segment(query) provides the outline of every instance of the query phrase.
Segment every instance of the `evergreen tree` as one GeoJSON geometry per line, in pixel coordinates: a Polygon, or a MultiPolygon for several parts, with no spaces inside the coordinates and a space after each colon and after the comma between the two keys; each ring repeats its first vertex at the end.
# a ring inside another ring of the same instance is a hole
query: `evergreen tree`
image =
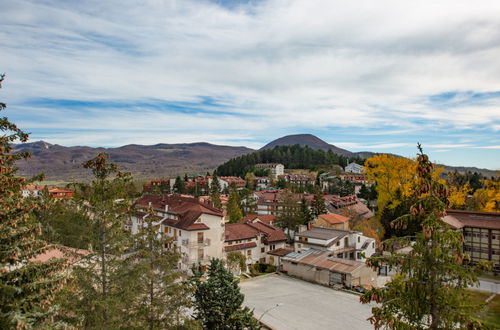
{"type": "Polygon", "coordinates": [[[318,191],[314,196],[314,199],[312,200],[311,207],[311,213],[314,217],[318,217],[321,214],[325,214],[328,212],[327,211],[324,198],[322,193],[320,192],[322,191],[318,191]]]}
{"type": "Polygon", "coordinates": [[[174,248],[164,249],[172,240],[161,231],[153,210],[149,209],[149,216],[144,219],[139,232],[134,238],[136,253],[131,257],[135,260],[134,267],[134,280],[137,284],[136,293],[137,297],[132,307],[132,315],[133,325],[139,328],[158,329],[173,329],[183,325],[186,320],[186,309],[190,304],[190,291],[187,284],[179,280],[182,274],[176,268],[180,255],[174,248]]]}
{"type": "Polygon", "coordinates": [[[201,281],[201,277],[203,273],[201,266],[193,267],[193,271],[194,275],[191,279],[194,287],[194,298],[195,318],[202,322],[203,329],[217,330],[236,329],[259,329],[260,327],[257,321],[253,318],[252,311],[245,307],[241,307],[245,296],[239,291],[238,282],[229,271],[224,268],[223,263],[220,259],[212,259],[208,268],[208,277],[206,281],[201,281]]]}
{"type": "Polygon", "coordinates": [[[42,226],[42,231],[44,239],[48,242],[74,248],[83,249],[87,249],[91,241],[92,232],[88,223],[88,219],[85,215],[78,211],[78,206],[74,199],[63,199],[53,198],[47,191],[43,191],[42,196],[45,206],[44,208],[33,211],[42,226]]]}
{"type": "Polygon", "coordinates": [[[227,208],[227,213],[229,218],[229,222],[231,223],[235,223],[239,222],[243,219],[243,215],[240,204],[239,195],[235,187],[231,187],[227,208]]]}
{"type": "Polygon", "coordinates": [[[362,185],[357,196],[358,197],[366,200],[369,201],[370,197],[370,190],[365,186],[367,185],[363,184],[362,185]]]}
{"type": "Polygon", "coordinates": [[[222,203],[220,197],[220,191],[221,189],[219,181],[216,174],[214,173],[210,186],[210,197],[214,207],[218,208],[222,208],[222,203]]]}
{"type": "Polygon", "coordinates": [[[67,320],[77,326],[88,328],[115,328],[126,325],[130,320],[130,307],[134,297],[134,286],[138,284],[134,281],[133,274],[130,270],[131,260],[124,254],[131,245],[129,234],[124,228],[128,218],[127,211],[131,203],[126,199],[126,187],[130,179],[129,175],[118,171],[117,165],[107,163],[107,156],[101,153],[95,158],[84,163],[84,167],[92,170],[95,179],[89,184],[81,184],[80,192],[75,195],[77,207],[87,219],[87,223],[92,233],[90,241],[90,249],[93,253],[88,256],[73,269],[74,280],[69,286],[64,298],[66,311],[65,315],[67,320]]]}
{"type": "Polygon", "coordinates": [[[174,192],[180,194],[186,193],[185,192],[185,187],[184,183],[180,177],[181,176],[177,176],[175,180],[174,187],[174,192]]]}
{"type": "Polygon", "coordinates": [[[302,220],[302,223],[306,225],[311,221],[313,220],[313,217],[310,210],[309,209],[306,199],[303,197],[301,200],[299,213],[302,220]]]}
{"type": "Polygon", "coordinates": [[[284,191],[280,196],[278,203],[277,225],[282,228],[290,241],[294,240],[293,239],[293,234],[297,232],[299,227],[303,222],[300,212],[300,206],[296,198],[293,193],[289,191],[284,191]]]}
{"type": "Polygon", "coordinates": [[[160,184],[160,193],[163,194],[169,194],[171,193],[170,180],[168,179],[166,180],[162,180],[160,184]]]}
{"type": "MultiPolygon", "coordinates": [[[[29,136],[4,116],[0,121],[0,185],[0,328],[5,329],[16,328],[16,329],[36,327],[42,324],[50,324],[50,318],[56,309],[52,302],[54,296],[63,284],[62,271],[64,267],[62,260],[52,260],[48,262],[35,262],[29,261],[44,251],[46,244],[41,238],[41,231],[40,224],[33,218],[33,212],[41,207],[38,200],[22,197],[22,188],[36,180],[40,180],[41,176],[29,180],[16,176],[17,169],[14,167],[17,160],[26,159],[31,156],[27,153],[12,153],[12,144],[18,141],[26,142],[29,136]]],[[[6,108],[5,103],[0,103],[0,112],[6,108]]],[[[3,80],[5,75],[0,75],[0,87],[3,80]]]]}
{"type": "MultiPolygon", "coordinates": [[[[361,297],[361,303],[378,302],[377,306],[373,307],[371,321],[375,328],[386,327],[393,329],[454,329],[459,328],[476,329],[481,327],[472,316],[477,310],[470,301],[466,288],[477,283],[477,273],[483,265],[474,266],[464,265],[470,259],[462,250],[463,238],[462,233],[452,229],[441,219],[446,215],[447,199],[447,188],[431,177],[433,166],[419,145],[419,153],[416,166],[417,182],[416,192],[418,198],[409,213],[393,221],[392,225],[396,228],[404,228],[415,222],[422,227],[422,231],[416,234],[415,241],[409,254],[394,254],[368,258],[367,264],[375,268],[385,264],[398,270],[398,274],[384,288],[373,288],[361,297]]],[[[394,243],[408,244],[408,238],[385,240],[381,246],[385,249],[391,249],[394,243]]]]}

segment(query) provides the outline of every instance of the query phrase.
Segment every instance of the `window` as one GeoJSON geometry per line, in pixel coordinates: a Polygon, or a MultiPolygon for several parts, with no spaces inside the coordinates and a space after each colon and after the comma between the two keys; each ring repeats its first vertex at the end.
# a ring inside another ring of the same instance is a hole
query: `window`
{"type": "Polygon", "coordinates": [[[204,233],[202,232],[198,232],[197,235],[197,239],[198,243],[202,243],[204,240],[204,233]]]}
{"type": "Polygon", "coordinates": [[[198,260],[203,260],[204,256],[204,250],[202,249],[198,249],[198,260]]]}
{"type": "Polygon", "coordinates": [[[337,241],[336,246],[340,246],[340,241],[337,241]]]}
{"type": "Polygon", "coordinates": [[[247,256],[251,256],[252,255],[252,251],[251,250],[247,250],[247,256]]]}
{"type": "Polygon", "coordinates": [[[265,247],[262,247],[261,249],[261,253],[264,253],[265,251],[265,247]]]}
{"type": "Polygon", "coordinates": [[[358,236],[358,243],[360,243],[360,236],[358,236]]]}
{"type": "Polygon", "coordinates": [[[228,241],[228,245],[232,245],[233,242],[232,241],[228,241]]]}
{"type": "Polygon", "coordinates": [[[375,248],[375,245],[373,241],[372,244],[372,248],[375,248]]]}

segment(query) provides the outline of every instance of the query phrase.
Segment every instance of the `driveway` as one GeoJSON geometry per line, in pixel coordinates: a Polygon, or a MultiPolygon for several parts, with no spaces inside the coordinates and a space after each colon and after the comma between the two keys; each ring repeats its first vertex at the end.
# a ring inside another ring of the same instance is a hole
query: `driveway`
{"type": "Polygon", "coordinates": [[[298,329],[302,330],[335,329],[373,329],[373,327],[366,319],[371,316],[371,306],[359,303],[359,296],[339,291],[282,275],[273,275],[242,281],[240,284],[241,292],[245,294],[245,305],[254,310],[254,315],[275,329],[279,330],[298,329]]]}
{"type": "Polygon", "coordinates": [[[500,282],[493,280],[482,278],[479,281],[479,285],[473,288],[477,290],[500,294],[500,282]]]}

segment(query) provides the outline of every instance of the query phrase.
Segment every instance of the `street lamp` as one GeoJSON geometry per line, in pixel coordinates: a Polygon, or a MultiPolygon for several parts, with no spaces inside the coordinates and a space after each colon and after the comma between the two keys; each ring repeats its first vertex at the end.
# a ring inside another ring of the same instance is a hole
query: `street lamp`
{"type": "Polygon", "coordinates": [[[267,313],[274,309],[283,305],[285,304],[281,303],[277,303],[277,304],[271,307],[264,311],[258,320],[260,322],[263,316],[267,313]]]}

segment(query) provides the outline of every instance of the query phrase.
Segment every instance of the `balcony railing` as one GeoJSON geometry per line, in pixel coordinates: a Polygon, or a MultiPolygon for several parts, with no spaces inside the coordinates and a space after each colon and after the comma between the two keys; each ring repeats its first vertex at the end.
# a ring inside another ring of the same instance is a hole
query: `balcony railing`
{"type": "Polygon", "coordinates": [[[181,258],[182,262],[182,263],[190,265],[190,264],[199,263],[197,262],[203,263],[208,262],[210,261],[210,257],[206,256],[202,256],[201,259],[198,255],[198,257],[190,258],[187,256],[185,256],[181,258]]]}
{"type": "Polygon", "coordinates": [[[198,240],[192,241],[188,240],[190,239],[185,239],[183,240],[182,241],[182,245],[188,248],[192,248],[205,247],[210,245],[210,239],[205,239],[201,241],[196,241],[198,240]]]}

